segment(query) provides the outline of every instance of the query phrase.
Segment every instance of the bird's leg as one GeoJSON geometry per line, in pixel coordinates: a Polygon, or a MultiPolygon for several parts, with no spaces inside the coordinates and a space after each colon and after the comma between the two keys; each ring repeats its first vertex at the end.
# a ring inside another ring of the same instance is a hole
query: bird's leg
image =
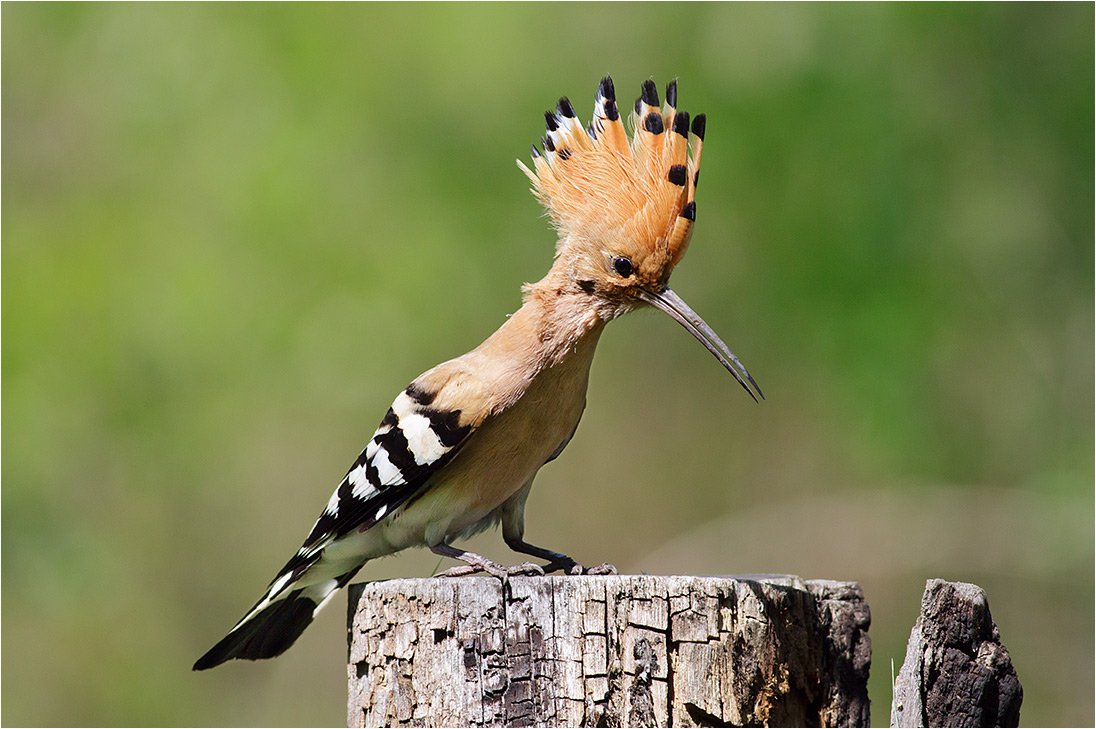
{"type": "Polygon", "coordinates": [[[450,545],[443,543],[429,547],[431,551],[439,555],[465,562],[465,565],[452,568],[436,575],[438,577],[459,577],[484,572],[503,579],[511,575],[544,575],[541,566],[530,563],[526,563],[508,568],[480,555],[456,548],[450,545]]]}
{"type": "Polygon", "coordinates": [[[617,574],[617,569],[608,563],[589,568],[580,565],[575,560],[564,554],[530,544],[524,540],[524,507],[532,485],[531,479],[501,507],[499,512],[505,542],[513,551],[547,560],[548,564],[539,569],[544,573],[561,570],[569,574],[617,574]]]}
{"type": "Polygon", "coordinates": [[[511,535],[503,535],[507,544],[514,551],[547,560],[549,563],[542,568],[545,573],[561,570],[568,574],[576,575],[583,574],[599,575],[618,574],[615,566],[605,563],[592,567],[585,567],[579,564],[572,558],[564,554],[530,544],[519,537],[511,535]]]}

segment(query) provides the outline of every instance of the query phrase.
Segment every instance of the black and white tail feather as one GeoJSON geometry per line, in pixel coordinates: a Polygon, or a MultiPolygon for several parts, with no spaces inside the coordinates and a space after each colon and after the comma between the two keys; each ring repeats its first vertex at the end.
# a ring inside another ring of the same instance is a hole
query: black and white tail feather
{"type": "Polygon", "coordinates": [[[337,558],[327,558],[328,550],[354,535],[372,528],[421,492],[433,474],[452,460],[473,430],[470,425],[460,425],[461,411],[430,408],[434,395],[413,384],[396,399],[373,436],[340,483],[300,549],[279,572],[262,597],[231,630],[228,634],[194,664],[194,670],[206,670],[232,659],[262,659],[278,656],[292,645],[331,598],[354,577],[368,557],[342,554],[337,558]]]}

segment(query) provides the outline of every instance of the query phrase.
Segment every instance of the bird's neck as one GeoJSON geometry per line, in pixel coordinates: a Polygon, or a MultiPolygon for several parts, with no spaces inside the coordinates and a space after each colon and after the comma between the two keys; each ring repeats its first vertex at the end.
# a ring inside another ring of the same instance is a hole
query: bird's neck
{"type": "Polygon", "coordinates": [[[514,362],[520,362],[531,374],[552,367],[570,358],[590,359],[606,320],[591,303],[591,297],[570,285],[564,273],[555,266],[541,281],[525,286],[523,305],[484,344],[514,362]]]}

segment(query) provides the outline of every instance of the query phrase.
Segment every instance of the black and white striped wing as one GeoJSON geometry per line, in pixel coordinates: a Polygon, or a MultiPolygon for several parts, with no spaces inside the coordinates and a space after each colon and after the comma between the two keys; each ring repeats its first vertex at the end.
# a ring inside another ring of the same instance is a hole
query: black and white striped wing
{"type": "Polygon", "coordinates": [[[473,430],[472,425],[460,425],[461,411],[431,409],[432,397],[412,385],[398,396],[368,443],[337,487],[301,548],[282,570],[275,582],[289,574],[288,584],[315,563],[329,544],[354,531],[365,531],[392,513],[418,492],[434,474],[452,460],[473,430]]]}

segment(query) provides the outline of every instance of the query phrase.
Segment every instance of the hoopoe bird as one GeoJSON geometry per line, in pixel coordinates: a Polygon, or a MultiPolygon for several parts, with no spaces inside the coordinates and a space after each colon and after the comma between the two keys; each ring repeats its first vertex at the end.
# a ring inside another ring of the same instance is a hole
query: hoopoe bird
{"type": "Polygon", "coordinates": [[[208,669],[231,659],[260,659],[278,656],[293,644],[329,600],[354,577],[366,562],[416,545],[465,563],[441,574],[445,577],[482,572],[501,577],[561,570],[571,574],[615,572],[611,565],[584,568],[569,556],[525,542],[524,509],[537,470],[560,455],[573,436],[585,406],[589,371],[597,343],[606,323],[637,308],[651,306],[668,314],[704,345],[755,401],[763,394],[747,370],[714,331],[666,284],[687,249],[696,217],[696,196],[706,117],[677,110],[677,81],[669,83],[661,107],[655,83],[646,81],[634,106],[631,139],[622,121],[610,76],[599,82],[592,122],[584,129],[567,97],[561,98],[554,113],[547,112],[542,148],[532,147],[532,169],[517,161],[559,233],[553,266],[541,281],[523,286],[523,305],[476,349],[424,372],[398,395],[369,442],[342,479],[299,550],[278,573],[262,597],[221,641],[195,663],[194,670],[208,669]],[[507,567],[455,546],[454,542],[498,524],[510,549],[548,562],[507,567]]]}

